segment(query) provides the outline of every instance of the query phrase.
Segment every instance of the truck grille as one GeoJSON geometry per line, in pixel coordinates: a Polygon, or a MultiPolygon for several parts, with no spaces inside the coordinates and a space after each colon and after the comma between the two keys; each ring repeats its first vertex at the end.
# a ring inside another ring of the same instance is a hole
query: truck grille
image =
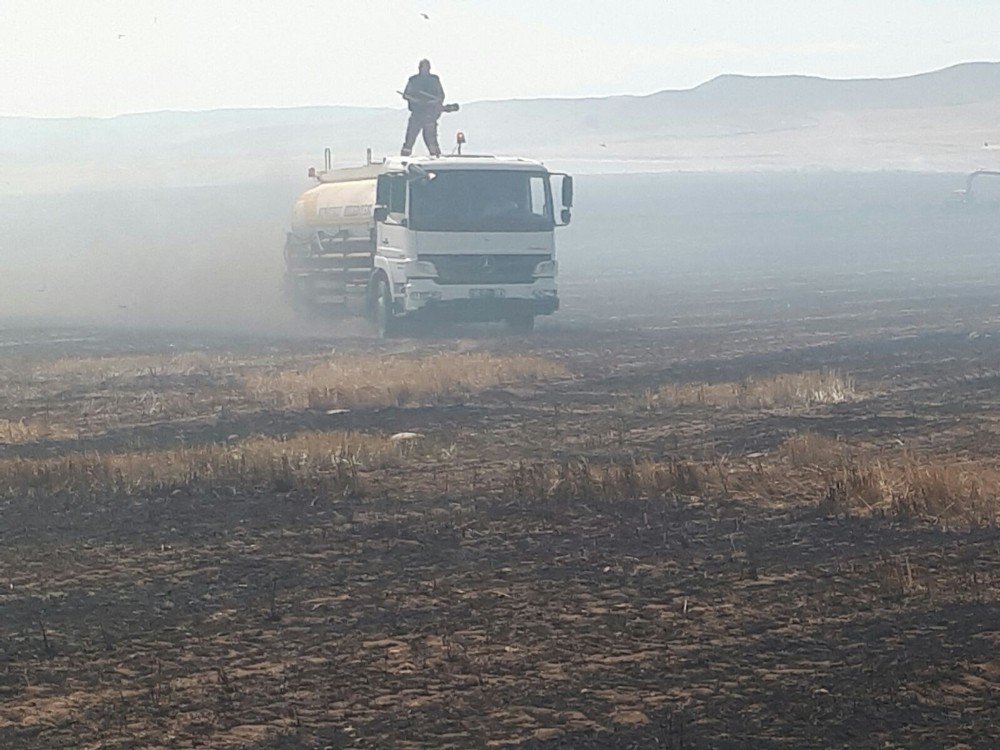
{"type": "Polygon", "coordinates": [[[538,263],[549,260],[550,256],[546,254],[503,255],[441,254],[421,254],[417,260],[432,262],[437,268],[439,284],[498,284],[529,283],[533,282],[533,272],[538,263]]]}

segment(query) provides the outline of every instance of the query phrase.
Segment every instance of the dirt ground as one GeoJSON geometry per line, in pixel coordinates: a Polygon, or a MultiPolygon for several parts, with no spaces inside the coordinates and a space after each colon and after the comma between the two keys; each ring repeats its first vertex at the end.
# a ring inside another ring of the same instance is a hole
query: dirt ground
{"type": "Polygon", "coordinates": [[[96,329],[0,329],[0,417],[25,432],[0,444],[0,462],[190,446],[313,431],[419,435],[394,460],[360,468],[357,483],[341,491],[256,487],[79,493],[55,488],[0,497],[0,744],[5,748],[345,748],[349,747],[988,748],[1000,744],[1000,537],[997,525],[832,509],[808,482],[763,498],[713,483],[657,494],[563,493],[538,481],[547,468],[652,461],[722,467],[771,461],[791,435],[826,435],[889,461],[901,451],[990,464],[1000,452],[1000,285],[987,280],[911,280],[904,288],[872,278],[717,290],[707,283],[666,292],[650,280],[606,280],[596,306],[589,280],[564,285],[564,310],[525,339],[491,329],[463,328],[383,342],[322,332],[307,338],[96,329]],[[443,351],[535,355],[563,366],[568,375],[417,403],[344,409],[294,409],[254,403],[239,392],[240,378],[256,368],[282,372],[349,355],[426,357],[443,351]],[[650,394],[671,383],[729,383],[818,369],[850,375],[858,394],[839,402],[763,408],[657,404],[650,394]],[[202,356],[208,365],[174,370],[156,364],[182,353],[202,356]],[[110,373],[100,358],[134,358],[110,373]]]}

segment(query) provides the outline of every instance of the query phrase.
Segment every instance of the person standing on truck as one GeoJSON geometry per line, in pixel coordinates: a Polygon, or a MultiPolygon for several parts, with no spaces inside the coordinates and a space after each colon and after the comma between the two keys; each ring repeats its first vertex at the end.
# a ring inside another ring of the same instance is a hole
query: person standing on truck
{"type": "Polygon", "coordinates": [[[401,156],[410,156],[417,137],[422,131],[424,141],[431,156],[441,156],[441,151],[438,141],[438,120],[441,114],[445,95],[439,77],[430,72],[431,65],[428,59],[421,59],[418,65],[418,74],[410,77],[402,94],[403,98],[407,100],[410,114],[403,146],[401,152],[401,156]]]}

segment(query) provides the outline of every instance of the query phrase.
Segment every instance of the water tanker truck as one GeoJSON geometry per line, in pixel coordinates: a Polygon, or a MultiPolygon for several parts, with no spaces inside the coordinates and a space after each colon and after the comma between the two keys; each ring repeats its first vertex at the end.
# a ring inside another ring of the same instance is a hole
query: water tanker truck
{"type": "Polygon", "coordinates": [[[415,318],[476,322],[504,321],[515,330],[530,331],[536,316],[552,314],[559,308],[554,228],[568,224],[573,200],[572,177],[548,171],[542,163],[525,159],[488,156],[396,157],[358,167],[331,169],[328,151],[324,171],[309,170],[316,183],[296,200],[285,247],[286,293],[298,310],[314,313],[334,308],[360,311],[374,321],[380,336],[390,335],[402,319],[415,318]]]}

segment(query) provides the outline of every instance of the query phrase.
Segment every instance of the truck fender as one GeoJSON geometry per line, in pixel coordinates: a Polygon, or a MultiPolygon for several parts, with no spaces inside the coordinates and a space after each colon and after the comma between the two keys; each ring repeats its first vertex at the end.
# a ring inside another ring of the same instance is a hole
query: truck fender
{"type": "Polygon", "coordinates": [[[386,258],[382,256],[376,255],[373,259],[373,264],[371,278],[373,281],[378,273],[382,273],[390,283],[391,290],[394,279],[394,270],[390,261],[386,258]]]}
{"type": "Polygon", "coordinates": [[[404,258],[390,258],[380,255],[376,255],[374,259],[374,266],[382,270],[385,274],[391,285],[402,284],[407,281],[407,267],[410,261],[404,258]]]}

